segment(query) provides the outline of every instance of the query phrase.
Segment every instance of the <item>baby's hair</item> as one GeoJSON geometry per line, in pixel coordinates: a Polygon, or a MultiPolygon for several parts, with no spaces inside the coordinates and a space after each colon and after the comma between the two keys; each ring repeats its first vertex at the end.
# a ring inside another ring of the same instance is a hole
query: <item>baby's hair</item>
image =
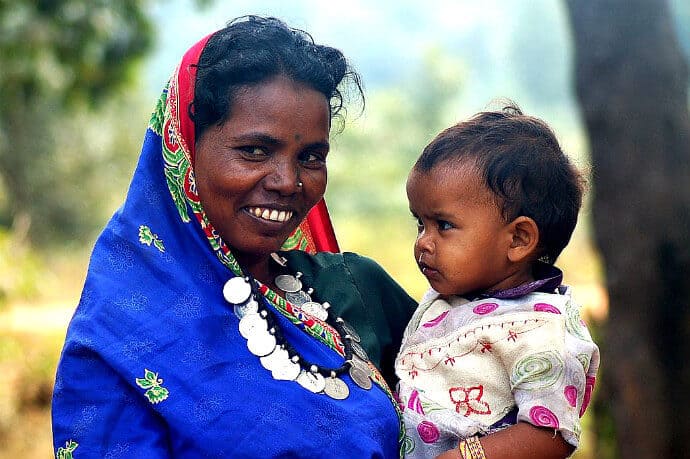
{"type": "Polygon", "coordinates": [[[524,114],[516,105],[511,103],[499,111],[480,112],[468,120],[461,122],[442,131],[425,148],[413,168],[420,172],[427,172],[440,163],[471,161],[483,178],[488,189],[495,195],[503,217],[509,222],[519,216],[527,216],[535,221],[539,230],[539,257],[552,265],[568,243],[576,225],[584,188],[584,179],[561,149],[554,133],[544,121],[524,114]]]}

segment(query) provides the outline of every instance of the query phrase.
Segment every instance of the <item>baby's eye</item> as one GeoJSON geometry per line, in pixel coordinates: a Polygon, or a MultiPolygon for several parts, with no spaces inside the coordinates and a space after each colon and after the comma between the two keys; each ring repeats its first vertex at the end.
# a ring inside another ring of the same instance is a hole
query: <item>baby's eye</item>
{"type": "Polygon", "coordinates": [[[454,228],[454,226],[449,222],[443,220],[439,220],[438,223],[438,227],[440,231],[443,231],[448,230],[454,228]]]}
{"type": "Polygon", "coordinates": [[[424,225],[420,218],[414,217],[413,217],[416,224],[418,233],[422,232],[424,228],[424,225]]]}

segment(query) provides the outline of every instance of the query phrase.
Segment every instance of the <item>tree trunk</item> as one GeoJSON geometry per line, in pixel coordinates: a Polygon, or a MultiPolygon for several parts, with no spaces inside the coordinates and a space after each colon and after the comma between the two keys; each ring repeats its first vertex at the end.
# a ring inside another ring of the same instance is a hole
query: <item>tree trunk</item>
{"type": "Polygon", "coordinates": [[[606,388],[598,402],[608,407],[614,419],[618,457],[655,458],[690,458],[690,448],[685,444],[690,428],[690,366],[686,362],[690,354],[690,124],[687,96],[688,70],[676,38],[669,6],[665,0],[566,0],[575,44],[575,67],[577,92],[589,137],[593,171],[593,216],[595,237],[603,258],[610,301],[609,317],[605,329],[601,376],[606,388]]]}

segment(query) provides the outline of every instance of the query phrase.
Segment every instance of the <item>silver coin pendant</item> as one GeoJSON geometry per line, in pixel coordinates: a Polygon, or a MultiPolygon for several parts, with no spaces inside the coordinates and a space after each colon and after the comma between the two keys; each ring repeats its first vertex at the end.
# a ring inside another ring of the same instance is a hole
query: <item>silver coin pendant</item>
{"type": "Polygon", "coordinates": [[[284,380],[291,381],[296,379],[299,375],[302,370],[299,364],[292,361],[289,358],[284,360],[282,359],[276,361],[276,365],[271,371],[273,378],[277,380],[284,380]]]}
{"type": "Polygon", "coordinates": [[[350,364],[351,366],[355,366],[368,373],[371,373],[371,369],[368,363],[355,354],[354,354],[350,360],[350,364]]]}
{"type": "Polygon", "coordinates": [[[258,357],[262,357],[270,354],[275,348],[277,343],[275,337],[266,331],[252,334],[247,340],[247,347],[252,354],[258,357]]]}
{"type": "Polygon", "coordinates": [[[349,374],[352,379],[357,385],[363,389],[368,390],[372,387],[372,382],[369,376],[370,371],[366,371],[362,368],[358,366],[351,365],[349,369],[349,374]]]}
{"type": "Polygon", "coordinates": [[[246,302],[252,294],[251,286],[247,280],[240,276],[229,279],[224,285],[223,290],[223,295],[226,300],[227,301],[232,304],[240,304],[246,302]]]}
{"type": "Polygon", "coordinates": [[[368,355],[364,349],[359,343],[355,341],[351,341],[351,345],[355,354],[356,355],[360,358],[365,361],[368,361],[369,359],[368,355]]]}
{"type": "Polygon", "coordinates": [[[347,385],[343,380],[338,377],[326,377],[325,382],[324,393],[330,397],[337,400],[341,400],[346,399],[349,395],[349,389],[347,385]]]}
{"type": "Polygon", "coordinates": [[[301,281],[294,276],[290,275],[280,275],[275,278],[275,285],[280,289],[287,293],[288,292],[293,293],[301,290],[302,286],[301,281]]]}
{"type": "Polygon", "coordinates": [[[346,334],[349,335],[352,340],[360,344],[361,340],[361,339],[359,335],[355,329],[349,323],[342,321],[341,325],[346,334]]]}
{"type": "Polygon", "coordinates": [[[244,304],[235,304],[233,307],[235,315],[241,320],[245,315],[258,313],[258,303],[252,299],[244,304]]]}
{"type": "Polygon", "coordinates": [[[300,306],[303,304],[312,300],[310,295],[308,295],[305,291],[300,290],[296,292],[286,292],[285,296],[286,300],[296,306],[300,306]]]}
{"type": "Polygon", "coordinates": [[[260,314],[256,313],[250,313],[252,314],[247,314],[242,317],[239,322],[239,331],[242,336],[247,339],[258,330],[263,331],[268,331],[268,324],[264,318],[260,314]]]}
{"type": "Polygon", "coordinates": [[[326,385],[325,378],[321,374],[312,372],[310,371],[303,370],[302,369],[296,380],[300,385],[311,392],[315,393],[319,393],[324,391],[326,385]]]}
{"type": "Polygon", "coordinates": [[[276,345],[273,351],[269,354],[260,358],[260,362],[262,366],[266,369],[270,371],[278,364],[275,362],[282,359],[289,360],[289,356],[288,351],[280,347],[280,345],[276,345]]]}

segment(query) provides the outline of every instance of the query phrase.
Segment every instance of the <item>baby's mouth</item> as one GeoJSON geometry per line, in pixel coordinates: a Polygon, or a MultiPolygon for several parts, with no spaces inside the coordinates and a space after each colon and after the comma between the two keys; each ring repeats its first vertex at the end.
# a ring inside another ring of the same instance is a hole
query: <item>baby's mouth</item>
{"type": "Polygon", "coordinates": [[[422,262],[423,263],[419,263],[419,268],[421,272],[425,275],[432,275],[438,273],[438,271],[432,267],[422,262]]]}
{"type": "Polygon", "coordinates": [[[248,212],[258,218],[269,221],[282,223],[287,221],[293,216],[293,212],[291,211],[280,210],[262,207],[248,207],[247,210],[248,212]]]}

